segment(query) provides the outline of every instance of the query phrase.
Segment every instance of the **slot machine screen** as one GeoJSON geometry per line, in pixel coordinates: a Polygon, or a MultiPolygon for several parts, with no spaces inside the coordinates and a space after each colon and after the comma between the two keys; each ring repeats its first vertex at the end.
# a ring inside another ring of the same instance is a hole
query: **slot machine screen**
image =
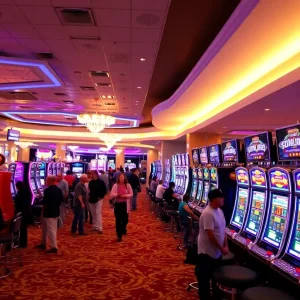
{"type": "Polygon", "coordinates": [[[204,191],[202,201],[201,203],[205,205],[207,203],[209,190],[209,182],[206,182],[205,180],[204,185],[204,191]]]}
{"type": "Polygon", "coordinates": [[[220,144],[216,144],[208,147],[208,150],[209,162],[215,164],[219,164],[221,161],[221,148],[220,144]]]}
{"type": "Polygon", "coordinates": [[[45,171],[46,170],[42,169],[40,171],[40,177],[45,177],[45,171]]]}
{"type": "Polygon", "coordinates": [[[73,167],[72,171],[75,173],[79,173],[82,174],[83,172],[83,168],[81,167],[73,167]]]}
{"type": "Polygon", "coordinates": [[[266,132],[252,136],[247,137],[244,139],[246,155],[246,158],[248,162],[257,161],[269,161],[270,159],[270,151],[271,143],[270,145],[271,138],[270,133],[266,132]]]}
{"type": "Polygon", "coordinates": [[[191,197],[194,198],[196,197],[197,187],[197,170],[195,169],[193,169],[193,175],[192,186],[192,190],[191,197]]]}
{"type": "Polygon", "coordinates": [[[192,149],[192,159],[193,165],[197,165],[195,166],[199,165],[200,161],[199,153],[199,149],[192,149]]]}
{"type": "Polygon", "coordinates": [[[10,184],[11,194],[14,195],[15,195],[14,187],[12,181],[10,184]]]}
{"type": "Polygon", "coordinates": [[[289,247],[288,252],[290,254],[298,258],[300,258],[300,198],[297,198],[297,219],[294,221],[296,221],[293,225],[293,230],[289,247]]]}
{"type": "Polygon", "coordinates": [[[207,147],[202,147],[199,149],[200,155],[200,163],[203,164],[208,164],[208,158],[207,147]]]}
{"type": "Polygon", "coordinates": [[[263,240],[277,247],[280,245],[286,226],[286,221],[288,206],[288,200],[289,200],[288,196],[280,195],[276,194],[272,194],[271,203],[271,212],[268,220],[266,226],[267,226],[264,235],[263,240]]]}
{"type": "Polygon", "coordinates": [[[212,190],[217,189],[217,184],[213,183],[211,183],[210,188],[212,190]]]}
{"type": "Polygon", "coordinates": [[[35,182],[32,178],[31,180],[31,186],[34,192],[35,190],[36,192],[36,187],[35,182]]]}
{"type": "Polygon", "coordinates": [[[238,190],[238,199],[234,210],[232,219],[231,223],[238,227],[239,228],[241,228],[243,224],[246,212],[247,205],[248,201],[248,189],[240,188],[238,190]]]}
{"type": "Polygon", "coordinates": [[[224,142],[223,141],[221,148],[222,148],[222,152],[223,162],[238,162],[238,158],[239,146],[238,140],[232,140],[224,142]]]}
{"type": "Polygon", "coordinates": [[[42,178],[40,178],[41,185],[44,186],[45,184],[45,180],[42,178]]]}
{"type": "Polygon", "coordinates": [[[245,229],[245,231],[246,231],[256,236],[260,227],[265,207],[266,194],[263,192],[257,191],[253,191],[250,211],[245,229]]]}
{"type": "Polygon", "coordinates": [[[202,192],[202,184],[200,183],[199,182],[198,187],[196,199],[198,199],[199,201],[200,197],[200,196],[202,192]]]}
{"type": "Polygon", "coordinates": [[[276,137],[277,145],[278,157],[279,161],[284,161],[299,160],[300,156],[300,124],[295,125],[279,129],[276,130],[276,137]]]}

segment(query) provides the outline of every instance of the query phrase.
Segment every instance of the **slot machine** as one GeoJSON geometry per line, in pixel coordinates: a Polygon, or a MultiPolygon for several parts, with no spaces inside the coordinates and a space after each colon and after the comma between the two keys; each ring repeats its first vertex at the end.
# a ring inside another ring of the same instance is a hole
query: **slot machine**
{"type": "Polygon", "coordinates": [[[32,199],[31,203],[32,205],[37,203],[38,202],[42,201],[42,196],[37,186],[36,179],[36,174],[37,164],[36,162],[33,162],[29,163],[25,163],[28,164],[28,181],[30,192],[31,190],[32,199]]]}
{"type": "Polygon", "coordinates": [[[53,174],[51,175],[57,176],[57,163],[55,162],[54,161],[52,166],[53,174]]]}
{"type": "Polygon", "coordinates": [[[203,188],[203,169],[200,167],[198,167],[197,172],[198,182],[197,189],[197,193],[196,198],[198,201],[198,205],[201,198],[202,200],[203,188]]]}
{"type": "Polygon", "coordinates": [[[65,163],[62,162],[61,165],[61,174],[63,175],[67,174],[65,172],[65,163]]]}
{"type": "Polygon", "coordinates": [[[252,167],[249,171],[250,177],[251,193],[250,191],[249,206],[244,225],[240,233],[239,233],[234,236],[234,240],[236,243],[245,247],[248,247],[249,243],[253,243],[260,235],[264,223],[266,208],[268,204],[268,193],[267,174],[265,169],[258,167],[252,167]]]}
{"type": "Polygon", "coordinates": [[[190,193],[191,189],[191,180],[192,170],[189,165],[190,165],[189,159],[189,155],[186,153],[184,154],[182,154],[182,159],[183,165],[182,169],[183,177],[183,184],[182,195],[187,194],[185,193],[190,193]]]}
{"type": "Polygon", "coordinates": [[[70,163],[65,163],[64,166],[64,174],[68,173],[66,172],[70,170],[70,163]]]}
{"type": "Polygon", "coordinates": [[[198,184],[198,169],[194,168],[192,170],[192,183],[190,199],[191,202],[190,203],[194,202],[196,200],[198,184]]]}
{"type": "Polygon", "coordinates": [[[172,182],[176,183],[176,157],[174,154],[172,157],[172,165],[171,180],[172,182]]]}
{"type": "Polygon", "coordinates": [[[213,190],[218,188],[218,179],[217,168],[213,167],[212,167],[210,168],[209,169],[210,185],[209,190],[213,190]]]}
{"type": "Polygon", "coordinates": [[[23,163],[19,162],[13,162],[15,163],[10,163],[8,167],[8,171],[12,173],[11,176],[11,182],[10,187],[12,192],[13,197],[15,196],[17,192],[16,189],[16,183],[19,181],[21,181],[25,183],[26,185],[26,179],[24,175],[25,174],[24,167],[23,163]]]}
{"type": "Polygon", "coordinates": [[[78,178],[79,177],[83,174],[88,170],[88,163],[82,162],[75,162],[70,164],[70,169],[74,175],[75,174],[78,178]]]}
{"type": "Polygon", "coordinates": [[[262,232],[259,238],[255,240],[255,243],[249,243],[250,253],[261,260],[267,262],[279,257],[281,253],[285,243],[288,231],[288,227],[289,221],[292,216],[291,212],[292,210],[291,183],[291,175],[290,170],[278,167],[273,167],[268,170],[269,192],[269,199],[267,209],[265,216],[265,221],[262,232]]]}
{"type": "Polygon", "coordinates": [[[8,166],[8,172],[12,173],[11,174],[11,179],[10,186],[11,194],[13,198],[15,197],[17,192],[15,184],[16,183],[15,178],[16,163],[10,163],[8,166]]]}
{"type": "Polygon", "coordinates": [[[53,162],[49,162],[51,163],[48,163],[47,170],[47,176],[49,176],[54,175],[53,170],[53,162]]]}
{"type": "Polygon", "coordinates": [[[44,190],[43,187],[45,184],[45,174],[46,164],[43,162],[37,162],[36,169],[36,175],[35,179],[37,188],[39,192],[39,194],[43,195],[44,190]]]}
{"type": "Polygon", "coordinates": [[[289,232],[287,244],[284,250],[283,254],[276,259],[271,262],[271,267],[275,269],[293,281],[300,283],[300,169],[293,170],[294,194],[294,200],[295,202],[293,212],[291,219],[291,227],[289,232]]]}
{"type": "Polygon", "coordinates": [[[240,156],[240,144],[238,140],[234,139],[235,140],[230,140],[222,143],[221,146],[223,163],[223,167],[235,167],[237,163],[241,160],[240,156]]]}
{"type": "Polygon", "coordinates": [[[167,159],[165,161],[165,179],[163,185],[164,187],[168,187],[171,177],[170,175],[171,175],[170,161],[171,160],[167,159]]]}
{"type": "Polygon", "coordinates": [[[245,219],[248,207],[249,200],[250,188],[249,174],[247,169],[242,167],[238,167],[235,171],[236,174],[237,188],[234,207],[231,218],[229,224],[226,228],[226,233],[228,238],[232,238],[233,239],[236,234],[240,232],[243,226],[245,219]]]}

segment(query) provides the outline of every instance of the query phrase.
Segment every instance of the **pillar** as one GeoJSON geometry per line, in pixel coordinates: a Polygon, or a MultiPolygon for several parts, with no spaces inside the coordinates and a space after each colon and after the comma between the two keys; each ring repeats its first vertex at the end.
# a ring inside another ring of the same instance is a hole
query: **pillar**
{"type": "Polygon", "coordinates": [[[27,161],[25,162],[29,161],[30,155],[30,149],[31,148],[27,147],[23,149],[20,147],[19,146],[19,151],[18,160],[21,161],[27,161]]]}
{"type": "Polygon", "coordinates": [[[150,175],[151,169],[151,163],[152,163],[157,160],[159,159],[159,154],[157,149],[149,149],[147,152],[147,164],[146,183],[148,187],[148,180],[150,175]]]}
{"type": "Polygon", "coordinates": [[[117,148],[115,152],[116,152],[116,168],[119,168],[121,165],[124,169],[125,159],[125,150],[126,149],[118,147],[120,148],[117,148]]]}
{"type": "Polygon", "coordinates": [[[67,148],[65,144],[56,144],[56,158],[62,161],[64,161],[66,158],[66,148],[67,148]]]}
{"type": "Polygon", "coordinates": [[[220,144],[221,142],[221,136],[220,134],[212,133],[208,133],[203,132],[199,133],[191,133],[186,135],[186,151],[189,155],[190,161],[190,166],[193,167],[192,158],[192,154],[191,150],[194,148],[198,148],[202,146],[209,146],[213,144],[220,144]]]}
{"type": "Polygon", "coordinates": [[[8,162],[8,163],[17,161],[18,160],[18,156],[17,147],[14,143],[13,141],[7,141],[6,145],[5,143],[6,149],[4,150],[9,151],[8,162]]]}

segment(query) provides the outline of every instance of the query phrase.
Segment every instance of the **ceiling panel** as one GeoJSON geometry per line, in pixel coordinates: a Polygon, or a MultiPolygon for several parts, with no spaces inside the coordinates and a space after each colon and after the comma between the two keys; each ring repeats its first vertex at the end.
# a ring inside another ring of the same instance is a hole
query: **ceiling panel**
{"type": "Polygon", "coordinates": [[[8,30],[7,32],[1,24],[0,26],[0,38],[10,38],[11,36],[8,32],[8,30]]]}
{"type": "Polygon", "coordinates": [[[53,6],[56,7],[64,7],[81,8],[88,8],[92,6],[91,1],[89,0],[51,0],[53,6]]]}
{"type": "Polygon", "coordinates": [[[161,10],[165,11],[168,8],[169,2],[168,0],[154,0],[150,1],[146,0],[131,0],[132,2],[132,9],[137,10],[161,10]]]}
{"type": "Polygon", "coordinates": [[[4,24],[2,25],[14,38],[27,39],[36,39],[40,38],[39,34],[38,33],[32,25],[28,24],[4,24]]]}
{"type": "Polygon", "coordinates": [[[14,0],[12,1],[16,3],[16,4],[21,6],[25,5],[36,6],[51,6],[51,0],[14,0]]]}
{"type": "Polygon", "coordinates": [[[163,27],[165,18],[164,19],[165,13],[164,11],[141,11],[133,10],[131,16],[131,24],[133,28],[161,28],[163,27]]]}
{"type": "Polygon", "coordinates": [[[122,9],[129,10],[130,8],[130,0],[91,0],[94,8],[98,8],[115,9],[122,9]]]}
{"type": "Polygon", "coordinates": [[[67,39],[69,38],[68,34],[61,25],[34,25],[35,28],[41,37],[41,38],[51,40],[60,39],[62,40],[67,39]]]}
{"type": "Polygon", "coordinates": [[[25,39],[18,39],[19,43],[23,45],[25,49],[26,49],[30,52],[35,53],[49,52],[51,51],[49,46],[42,40],[38,39],[29,39],[31,40],[25,39]]]}
{"type": "Polygon", "coordinates": [[[101,40],[105,41],[120,42],[130,42],[130,28],[126,28],[116,27],[117,28],[111,27],[100,27],[99,29],[101,40]]]}
{"type": "Polygon", "coordinates": [[[13,5],[0,5],[1,16],[0,20],[0,24],[20,24],[29,23],[29,22],[22,12],[17,6],[13,5]]]}
{"type": "Polygon", "coordinates": [[[31,24],[41,24],[56,25],[61,24],[61,23],[53,7],[41,6],[37,6],[33,8],[29,6],[19,6],[19,7],[22,11],[31,24]]]}
{"type": "Polygon", "coordinates": [[[143,43],[153,43],[158,44],[160,40],[161,34],[161,30],[159,29],[145,29],[133,28],[132,31],[132,42],[143,43]]]}
{"type": "Polygon", "coordinates": [[[108,27],[130,27],[130,10],[119,10],[113,9],[115,10],[109,9],[94,9],[93,11],[95,15],[96,24],[99,26],[108,27]]]}

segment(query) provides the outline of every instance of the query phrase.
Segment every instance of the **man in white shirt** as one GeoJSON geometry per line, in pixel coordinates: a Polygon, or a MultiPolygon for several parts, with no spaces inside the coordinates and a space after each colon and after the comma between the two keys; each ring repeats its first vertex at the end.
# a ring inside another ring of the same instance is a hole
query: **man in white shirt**
{"type": "Polygon", "coordinates": [[[159,183],[156,190],[156,195],[154,196],[158,199],[163,199],[163,195],[165,191],[165,189],[162,184],[164,182],[161,180],[159,180],[159,183]]]}
{"type": "Polygon", "coordinates": [[[224,203],[224,197],[220,189],[216,189],[209,192],[208,196],[209,204],[204,210],[200,218],[199,224],[198,247],[198,259],[195,271],[198,281],[199,290],[198,291],[200,299],[203,300],[211,299],[210,294],[210,281],[214,271],[220,264],[223,255],[225,255],[229,253],[225,229],[226,225],[224,214],[220,207],[222,207],[224,203]]]}
{"type": "Polygon", "coordinates": [[[60,206],[60,216],[63,222],[65,221],[66,207],[66,206],[68,202],[69,192],[69,188],[68,183],[63,177],[61,173],[58,173],[56,177],[57,183],[57,187],[59,187],[63,193],[64,201],[60,206]]]}

